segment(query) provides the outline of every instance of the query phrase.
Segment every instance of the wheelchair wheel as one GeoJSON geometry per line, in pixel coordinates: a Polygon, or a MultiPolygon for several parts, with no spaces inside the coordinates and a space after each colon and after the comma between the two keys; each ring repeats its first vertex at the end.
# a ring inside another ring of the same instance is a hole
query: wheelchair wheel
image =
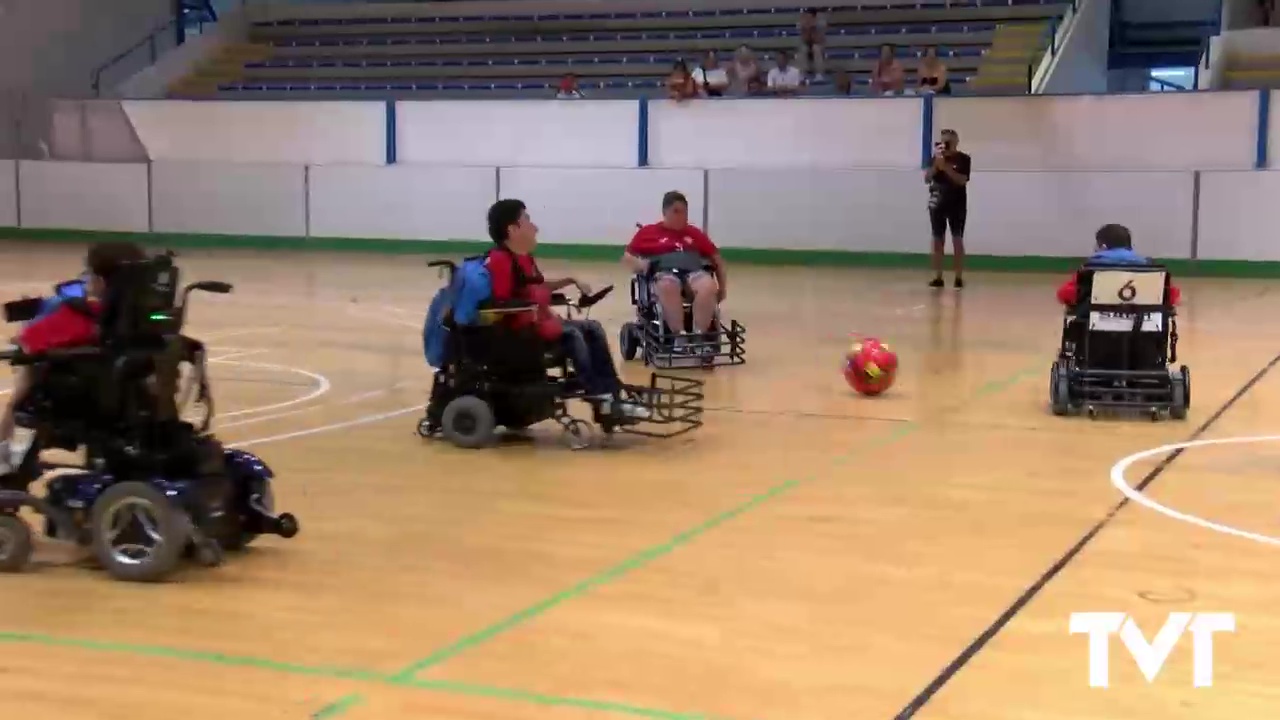
{"type": "Polygon", "coordinates": [[[2,514],[0,518],[0,572],[11,573],[20,572],[26,568],[33,554],[33,537],[31,529],[24,520],[13,514],[2,514]]]}
{"type": "Polygon", "coordinates": [[[1070,391],[1069,378],[1060,363],[1056,362],[1051,366],[1050,383],[1050,401],[1053,414],[1059,416],[1066,416],[1070,411],[1070,391]]]}
{"type": "Polygon", "coordinates": [[[1170,376],[1171,390],[1169,417],[1176,420],[1182,420],[1186,418],[1189,405],[1189,387],[1187,383],[1189,377],[1184,366],[1181,373],[1170,376]]]}
{"type": "Polygon", "coordinates": [[[445,408],[442,419],[442,430],[445,438],[459,447],[474,449],[486,446],[493,441],[496,424],[493,410],[487,402],[480,398],[472,395],[463,395],[452,400],[445,408]]]}
{"type": "Polygon", "coordinates": [[[640,330],[637,324],[633,322],[627,322],[621,327],[619,339],[619,345],[624,361],[631,361],[635,359],[638,353],[640,336],[640,330]]]}
{"type": "Polygon", "coordinates": [[[98,561],[111,576],[119,580],[135,582],[155,582],[163,579],[177,568],[191,539],[192,531],[190,518],[154,486],[142,482],[124,482],[109,487],[93,505],[90,523],[93,551],[98,561]]]}

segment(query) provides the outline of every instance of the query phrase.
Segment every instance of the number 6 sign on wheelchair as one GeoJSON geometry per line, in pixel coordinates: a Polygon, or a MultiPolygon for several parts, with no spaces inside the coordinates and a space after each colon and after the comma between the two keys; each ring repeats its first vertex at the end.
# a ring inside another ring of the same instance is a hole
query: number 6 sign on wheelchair
{"type": "Polygon", "coordinates": [[[1122,270],[1099,270],[1094,273],[1091,292],[1091,304],[1097,306],[1109,306],[1133,304],[1158,306],[1163,305],[1166,273],[1149,271],[1141,272],[1122,270]]]}

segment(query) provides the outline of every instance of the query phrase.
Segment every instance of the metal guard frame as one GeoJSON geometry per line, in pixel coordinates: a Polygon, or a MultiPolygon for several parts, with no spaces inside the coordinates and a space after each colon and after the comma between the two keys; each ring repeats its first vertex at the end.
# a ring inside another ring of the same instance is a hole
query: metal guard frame
{"type": "Polygon", "coordinates": [[[682,435],[702,426],[703,407],[705,398],[704,381],[653,372],[648,386],[624,385],[621,399],[643,406],[652,412],[651,418],[614,425],[614,432],[631,434],[655,438],[668,438],[682,435]],[[671,428],[666,430],[650,430],[650,426],[671,428]]]}
{"type": "Polygon", "coordinates": [[[646,365],[671,369],[683,361],[689,368],[734,366],[745,364],[745,341],[746,327],[732,318],[726,328],[718,311],[715,317],[716,330],[706,333],[696,340],[691,336],[683,346],[689,352],[680,352],[675,350],[660,314],[655,309],[651,318],[645,316],[642,308],[658,308],[647,290],[650,279],[647,275],[639,274],[631,278],[631,301],[637,312],[637,320],[641,330],[641,354],[646,365]],[[697,349],[711,347],[716,351],[705,355],[694,353],[697,349]]]}

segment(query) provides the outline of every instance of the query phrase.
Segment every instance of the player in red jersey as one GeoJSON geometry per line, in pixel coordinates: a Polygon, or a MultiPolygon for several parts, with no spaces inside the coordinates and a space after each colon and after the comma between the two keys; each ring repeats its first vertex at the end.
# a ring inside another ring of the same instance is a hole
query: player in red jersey
{"type": "Polygon", "coordinates": [[[603,413],[616,414],[635,419],[648,418],[649,410],[621,399],[622,383],[618,375],[605,332],[600,324],[593,320],[563,320],[553,312],[550,305],[552,293],[573,284],[584,295],[591,294],[588,286],[572,278],[550,280],[543,277],[532,255],[537,243],[538,227],[531,221],[524,202],[506,198],[495,203],[488,212],[488,230],[496,247],[487,254],[485,263],[490,275],[492,298],[498,302],[519,299],[537,305],[533,313],[521,312],[510,315],[505,321],[518,328],[532,325],[543,340],[561,345],[582,382],[589,401],[597,403],[603,413]]]}
{"type": "MultiPolygon", "coordinates": [[[[86,300],[83,304],[64,303],[48,314],[29,323],[13,341],[24,354],[31,355],[61,348],[89,345],[97,340],[100,303],[108,285],[122,265],[144,259],[144,253],[138,245],[130,242],[106,242],[91,247],[86,258],[87,277],[86,300]]],[[[16,426],[15,412],[30,392],[32,381],[30,367],[15,368],[14,386],[8,403],[0,417],[0,475],[10,473],[20,459],[12,457],[11,444],[16,426]]]]}
{"type": "Polygon", "coordinates": [[[653,289],[660,302],[666,322],[680,344],[685,334],[683,323],[683,302],[686,295],[691,296],[693,305],[692,332],[705,335],[709,331],[720,303],[727,297],[727,277],[723,260],[717,247],[705,233],[688,222],[688,201],[681,192],[672,191],[665,194],[662,201],[663,221],[641,227],[627,246],[623,256],[624,263],[636,273],[648,272],[653,257],[675,253],[692,253],[711,264],[712,272],[700,269],[680,275],[667,271],[656,272],[653,279],[653,289]]]}

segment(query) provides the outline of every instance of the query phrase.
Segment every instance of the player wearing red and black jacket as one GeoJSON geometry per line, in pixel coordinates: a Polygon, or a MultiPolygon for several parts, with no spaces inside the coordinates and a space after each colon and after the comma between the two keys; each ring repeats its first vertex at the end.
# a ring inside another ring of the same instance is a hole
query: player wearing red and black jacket
{"type": "MultiPolygon", "coordinates": [[[[118,270],[123,264],[144,259],[144,253],[138,245],[128,242],[108,242],[91,247],[86,258],[87,277],[85,302],[81,303],[63,303],[48,314],[29,323],[13,341],[25,354],[32,355],[55,349],[91,345],[98,338],[98,317],[101,299],[118,270]]],[[[10,445],[15,429],[15,411],[28,395],[31,385],[30,369],[26,367],[15,368],[14,386],[9,401],[0,420],[0,475],[9,473],[13,467],[10,445]]]]}
{"type": "Polygon", "coordinates": [[[620,400],[622,387],[605,332],[600,324],[593,320],[563,320],[551,310],[551,293],[573,284],[585,295],[590,293],[590,288],[572,278],[548,280],[543,277],[531,255],[537,244],[537,227],[529,217],[525,204],[519,200],[505,199],[494,204],[488,212],[488,230],[496,247],[487,254],[485,265],[489,272],[492,299],[499,303],[517,299],[533,303],[536,307],[533,313],[510,313],[505,321],[516,327],[534,326],[539,336],[546,341],[559,342],[584,387],[588,399],[598,403],[604,413],[616,413],[635,418],[648,417],[647,409],[620,400]]]}
{"type": "MultiPolygon", "coordinates": [[[[1108,224],[1099,229],[1095,236],[1095,251],[1084,264],[1123,265],[1149,265],[1151,260],[1133,251],[1131,233],[1125,226],[1117,224],[1108,224]]],[[[1057,295],[1058,302],[1072,307],[1078,303],[1078,275],[1074,272],[1071,277],[1058,288],[1057,295]]],[[[1180,303],[1181,296],[1180,289],[1170,283],[1169,291],[1170,301],[1174,306],[1180,303]]]]}

